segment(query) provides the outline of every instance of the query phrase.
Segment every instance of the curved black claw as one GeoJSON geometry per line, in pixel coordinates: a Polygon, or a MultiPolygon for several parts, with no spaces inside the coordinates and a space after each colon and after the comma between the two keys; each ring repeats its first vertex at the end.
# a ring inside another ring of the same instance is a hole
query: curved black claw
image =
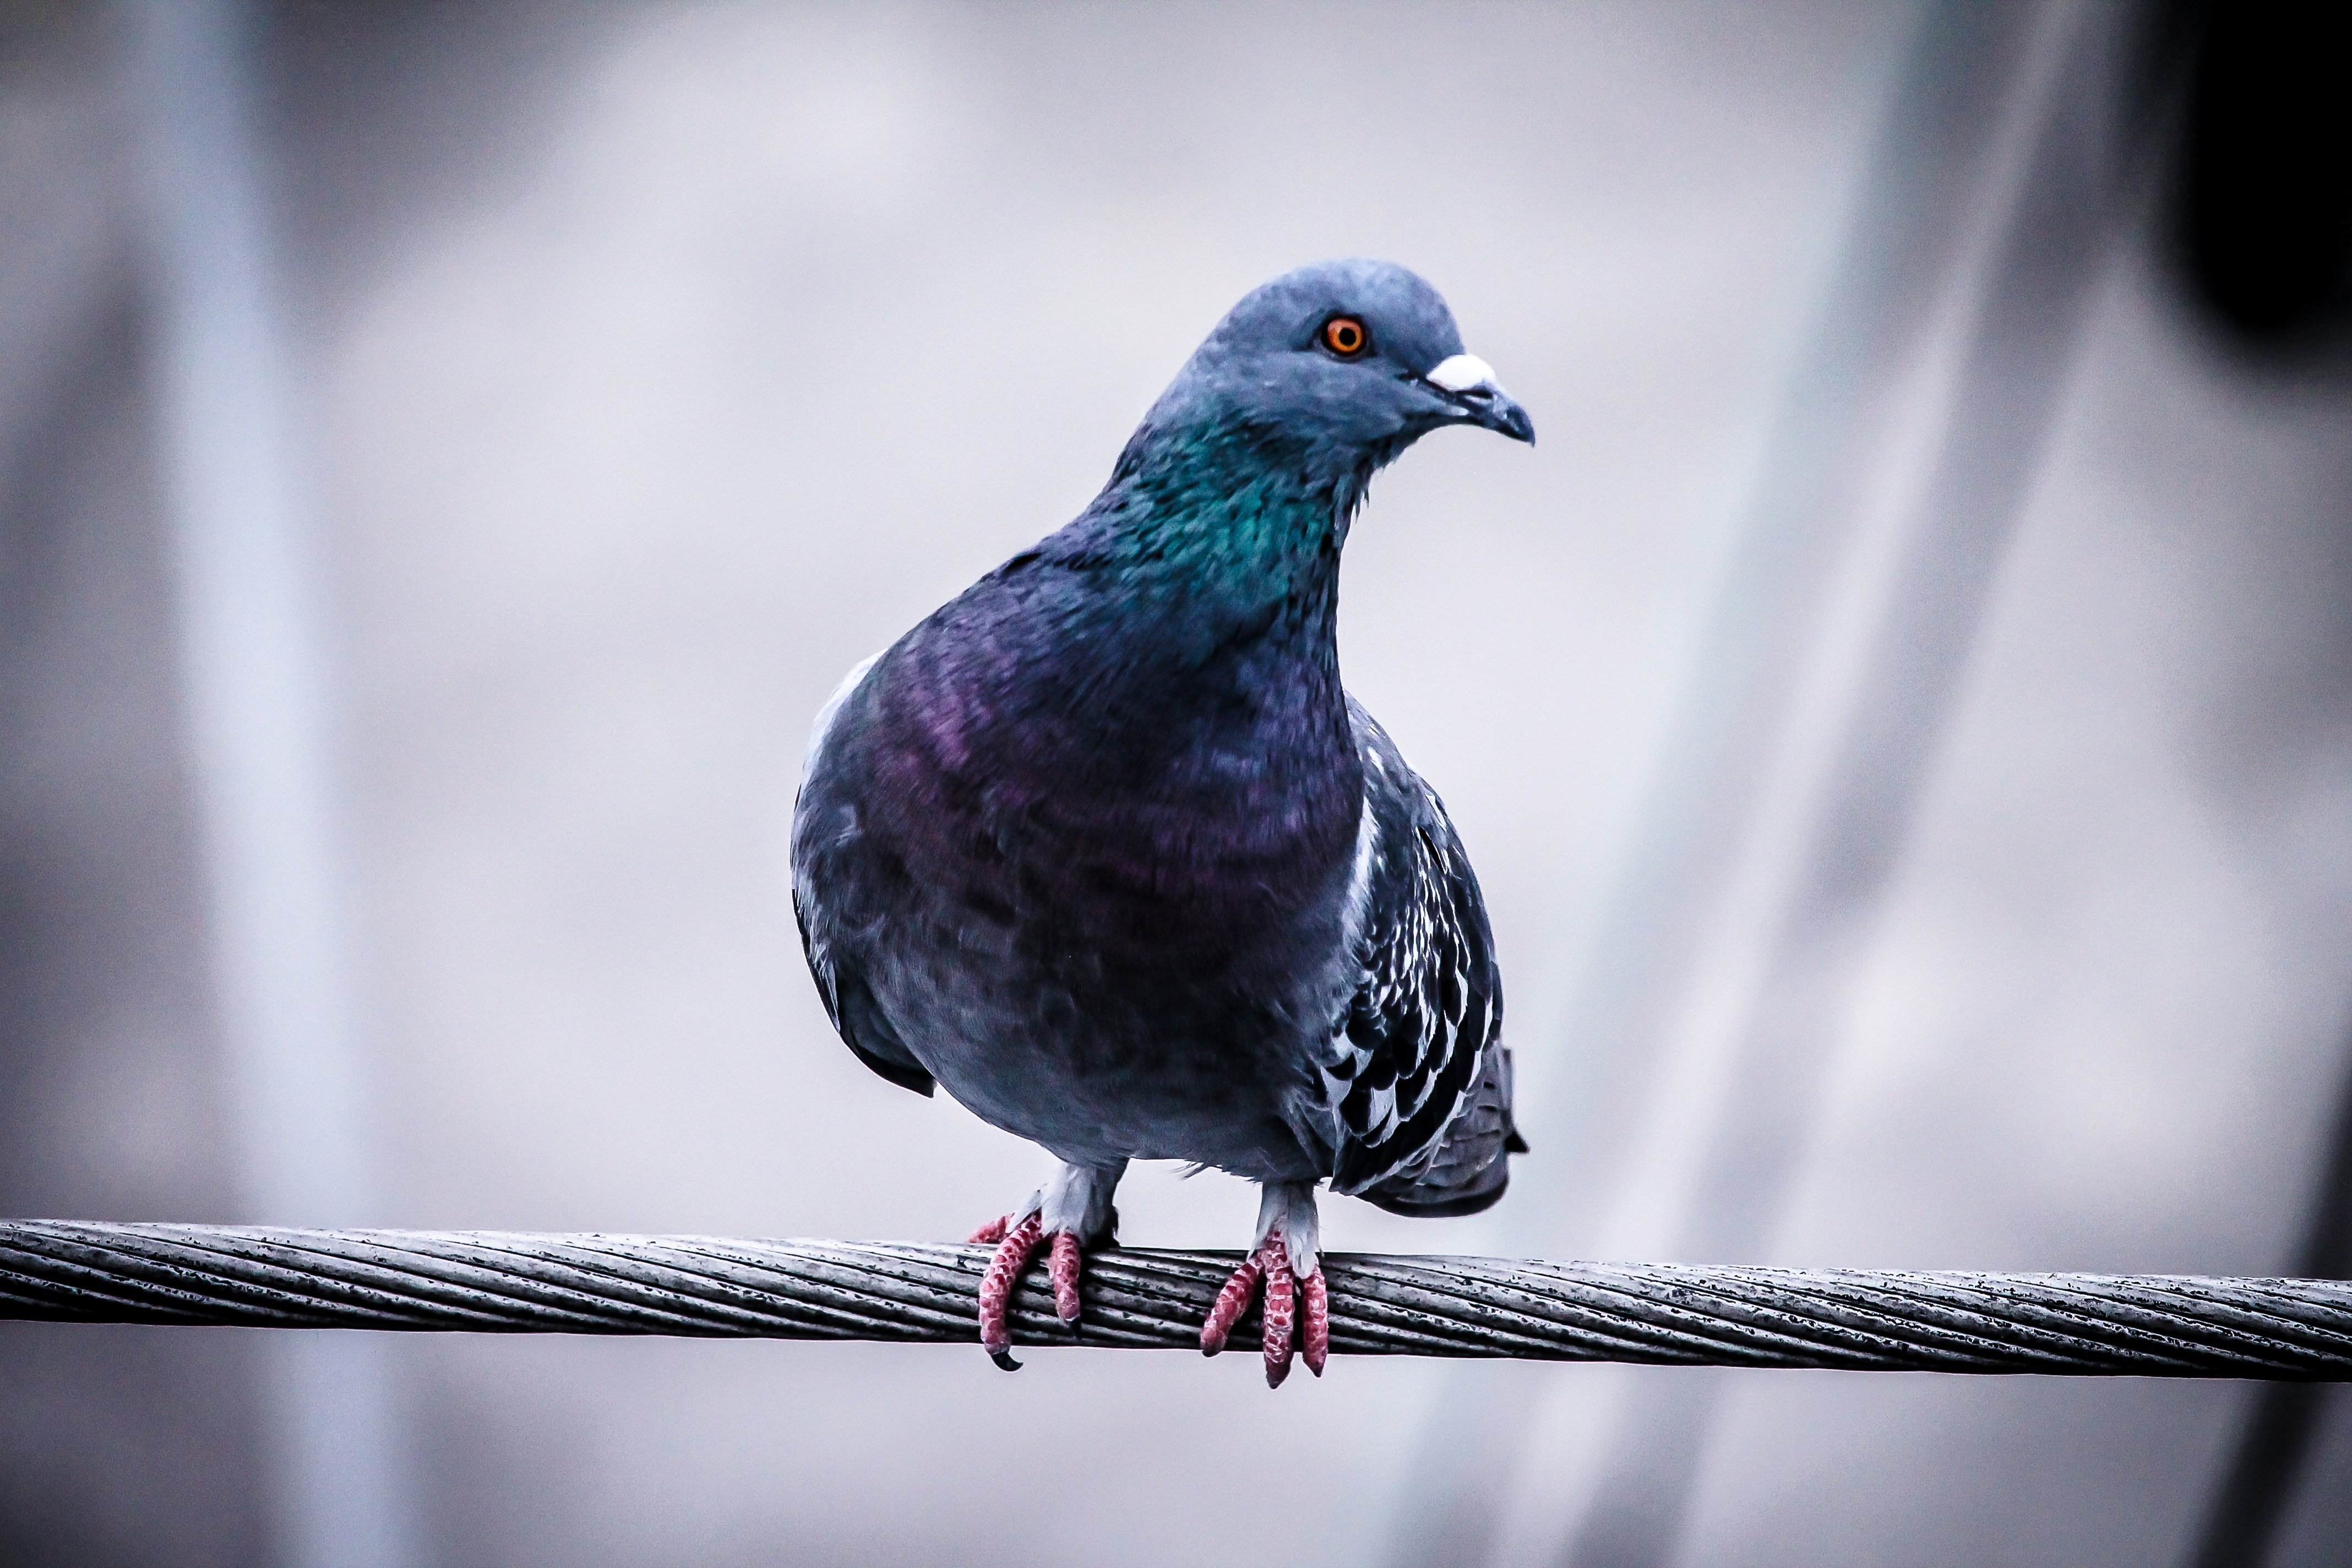
{"type": "Polygon", "coordinates": [[[989,1352],[995,1365],[1004,1372],[1016,1372],[1022,1369],[1023,1363],[1013,1358],[1008,1349],[997,1349],[989,1352]]]}

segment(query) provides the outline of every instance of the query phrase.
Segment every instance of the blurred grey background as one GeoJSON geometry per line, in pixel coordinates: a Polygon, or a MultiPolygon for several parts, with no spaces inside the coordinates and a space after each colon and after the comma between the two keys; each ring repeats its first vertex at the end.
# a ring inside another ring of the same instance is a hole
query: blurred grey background
{"type": "MultiPolygon", "coordinates": [[[[1423,270],[1539,424],[1539,449],[1439,436],[1382,479],[1349,550],[1342,637],[1349,681],[1445,795],[1482,874],[1503,951],[1529,1155],[1489,1215],[1423,1223],[1328,1203],[1334,1247],[1855,1265],[2231,1272],[2352,1272],[2352,364],[2343,332],[2352,225],[2351,71],[2312,6],[2088,3],[1006,7],[698,4],[16,4],[0,5],[0,1213],[29,1216],[956,1237],[1034,1185],[1044,1155],[871,1077],[832,1038],[801,966],[783,881],[786,815],[808,720],[845,668],[1085,503],[1139,414],[1233,299],[1305,259],[1373,253],[1423,270]]],[[[1355,1362],[1271,1397],[1244,1362],[1045,1350],[1011,1379],[971,1351],[0,1324],[0,1563],[26,1564],[1189,1563],[1237,1551],[1300,1564],[2327,1563],[2352,1560],[2352,1404],[2250,1385],[1355,1362]]],[[[1240,1183],[1144,1168],[1121,1193],[1131,1243],[1238,1246],[1255,1205],[1240,1183]]]]}

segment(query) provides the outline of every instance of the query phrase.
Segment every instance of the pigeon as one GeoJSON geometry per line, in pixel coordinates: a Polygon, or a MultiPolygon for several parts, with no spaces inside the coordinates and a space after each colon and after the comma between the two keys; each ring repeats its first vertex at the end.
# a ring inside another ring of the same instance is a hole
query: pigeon
{"type": "Polygon", "coordinates": [[[1319,1263],[1318,1184],[1412,1216],[1474,1214],[1503,1195],[1517,1137],[1495,946],[1478,884],[1443,803],[1340,680],[1336,637],[1341,551],[1373,475],[1431,430],[1471,425],[1532,445],[1532,421],[1464,342],[1440,293],[1402,266],[1355,258],[1303,267],[1251,291],[1216,326],[1140,422],[1101,491],[1073,521],[1006,561],[846,677],[815,721],[793,817],[792,891],[805,957],[835,1029],[882,1079],[929,1096],[936,1085],[990,1124],[1042,1146],[1061,1163],[1045,1186],[971,1238],[995,1247],[980,1286],[981,1342],[1012,1371],[1006,1306],[1021,1274],[1045,1250],[1058,1317],[1077,1331],[1083,1253],[1116,1243],[1115,1189],[1131,1160],[1179,1160],[1261,1184],[1251,1247],[1205,1318],[1201,1346],[1212,1355],[1262,1294],[1265,1376],[1278,1387],[1297,1345],[1318,1377],[1329,1347],[1328,1295],[1319,1263]]]}

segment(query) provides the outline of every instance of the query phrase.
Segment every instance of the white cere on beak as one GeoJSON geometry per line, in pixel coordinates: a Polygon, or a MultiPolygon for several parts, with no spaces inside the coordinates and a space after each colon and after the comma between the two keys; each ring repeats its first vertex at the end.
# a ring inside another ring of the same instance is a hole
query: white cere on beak
{"type": "Polygon", "coordinates": [[[1426,374],[1424,380],[1446,391],[1457,393],[1476,385],[1494,383],[1494,374],[1490,366],[1477,356],[1463,353],[1447,358],[1426,374]]]}

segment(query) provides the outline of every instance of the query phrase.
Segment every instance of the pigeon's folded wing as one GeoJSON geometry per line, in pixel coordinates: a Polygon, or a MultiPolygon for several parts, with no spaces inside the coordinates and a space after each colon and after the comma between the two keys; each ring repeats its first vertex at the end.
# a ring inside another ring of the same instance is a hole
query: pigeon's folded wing
{"type": "Polygon", "coordinates": [[[1350,714],[1365,763],[1369,838],[1355,895],[1362,900],[1356,946],[1362,972],[1323,1074],[1339,1131],[1333,1186],[1399,1212],[1427,1215],[1476,1212],[1498,1199],[1507,1180],[1507,1153],[1522,1148],[1510,1118],[1510,1059],[1501,1042],[1501,994],[1488,921],[1475,876],[1441,801],[1408,765],[1376,721],[1351,700],[1350,714]]]}
{"type": "Polygon", "coordinates": [[[854,800],[840,790],[825,767],[828,742],[879,654],[853,668],[824,706],[814,725],[793,826],[793,903],[806,960],[832,1024],[854,1053],[879,1076],[928,1097],[934,1092],[934,1079],[911,1052],[877,1004],[861,969],[835,931],[836,916],[827,899],[827,889],[839,889],[850,879],[846,868],[825,868],[819,863],[840,857],[859,830],[854,800]]]}

